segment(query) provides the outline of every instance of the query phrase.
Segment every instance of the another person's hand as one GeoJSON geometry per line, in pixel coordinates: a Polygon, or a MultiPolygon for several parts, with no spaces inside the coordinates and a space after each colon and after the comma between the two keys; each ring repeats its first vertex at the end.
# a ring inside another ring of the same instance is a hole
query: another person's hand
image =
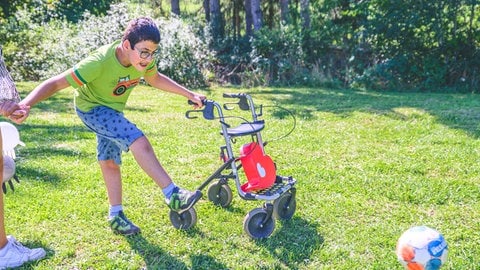
{"type": "Polygon", "coordinates": [[[0,114],[6,117],[7,117],[14,122],[18,124],[22,123],[28,116],[29,114],[30,108],[29,106],[21,105],[13,101],[4,101],[4,102],[0,104],[0,114]]]}

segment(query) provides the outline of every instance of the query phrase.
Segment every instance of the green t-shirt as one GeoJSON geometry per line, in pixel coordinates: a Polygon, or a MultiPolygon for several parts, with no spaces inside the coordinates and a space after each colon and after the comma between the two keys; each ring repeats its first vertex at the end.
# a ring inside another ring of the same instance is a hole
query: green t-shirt
{"type": "Polygon", "coordinates": [[[118,111],[123,111],[129,96],[132,90],[139,82],[141,77],[153,75],[156,71],[155,61],[152,61],[143,72],[136,70],[133,66],[125,67],[119,62],[115,54],[116,47],[120,44],[120,41],[101,47],[74,66],[71,73],[65,76],[70,85],[76,89],[75,105],[80,110],[86,112],[98,106],[106,106],[118,111]]]}

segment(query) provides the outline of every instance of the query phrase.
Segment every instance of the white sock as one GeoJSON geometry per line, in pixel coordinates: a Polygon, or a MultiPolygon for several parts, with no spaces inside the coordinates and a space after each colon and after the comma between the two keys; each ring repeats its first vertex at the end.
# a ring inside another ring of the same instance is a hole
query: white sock
{"type": "Polygon", "coordinates": [[[109,217],[112,218],[118,215],[120,211],[123,211],[123,207],[120,203],[119,205],[110,206],[109,211],[109,217]]]}
{"type": "Polygon", "coordinates": [[[170,199],[171,195],[173,194],[174,190],[176,187],[176,186],[173,182],[171,183],[166,187],[162,189],[162,191],[164,195],[167,199],[170,199]]]}

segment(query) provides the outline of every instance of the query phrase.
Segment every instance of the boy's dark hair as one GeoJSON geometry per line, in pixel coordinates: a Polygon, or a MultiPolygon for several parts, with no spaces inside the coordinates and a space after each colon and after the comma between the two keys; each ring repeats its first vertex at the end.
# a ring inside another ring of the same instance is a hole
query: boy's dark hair
{"type": "Polygon", "coordinates": [[[141,17],[131,20],[126,28],[123,36],[121,41],[129,40],[132,50],[138,42],[145,41],[151,41],[156,44],[159,44],[160,40],[160,33],[158,28],[154,21],[150,18],[146,17],[141,17]]]}

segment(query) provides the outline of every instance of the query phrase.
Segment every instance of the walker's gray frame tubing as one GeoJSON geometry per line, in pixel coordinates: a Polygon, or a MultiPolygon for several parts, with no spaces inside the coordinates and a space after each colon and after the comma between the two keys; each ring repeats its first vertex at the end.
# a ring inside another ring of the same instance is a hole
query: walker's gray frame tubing
{"type": "MultiPolygon", "coordinates": [[[[225,180],[234,178],[237,191],[240,197],[247,200],[257,200],[272,201],[278,198],[282,194],[287,191],[290,187],[284,187],[281,192],[277,192],[271,195],[256,194],[252,193],[247,193],[242,190],[238,172],[241,167],[241,164],[237,165],[236,163],[237,159],[234,155],[231,141],[234,136],[230,136],[228,132],[228,126],[225,121],[222,106],[218,103],[212,100],[205,100],[204,103],[206,107],[213,106],[216,110],[218,115],[218,119],[221,124],[222,132],[225,142],[225,146],[227,153],[228,160],[210,176],[207,179],[198,189],[200,190],[204,189],[207,185],[215,179],[225,180]],[[231,168],[231,172],[227,175],[223,175],[222,173],[229,165],[231,168]]],[[[244,94],[224,94],[224,97],[231,98],[238,98],[245,97],[248,101],[248,108],[251,112],[253,121],[257,121],[259,115],[256,113],[253,101],[250,95],[244,94]]],[[[264,151],[263,146],[263,141],[260,132],[256,132],[255,135],[258,145],[261,145],[262,151],[264,151]]],[[[188,111],[186,115],[190,119],[195,117],[190,117],[189,114],[196,111],[188,111]]],[[[211,114],[209,118],[206,117],[204,112],[204,118],[212,121],[211,114]]],[[[242,110],[246,110],[246,108],[242,108],[242,110]]]]}
{"type": "MultiPolygon", "coordinates": [[[[225,93],[224,95],[223,93],[223,97],[228,98],[237,98],[239,99],[246,98],[248,105],[248,109],[243,107],[244,106],[239,105],[240,109],[245,110],[249,110],[251,113],[253,122],[254,122],[258,121],[258,117],[262,115],[261,114],[257,114],[253,100],[251,96],[247,94],[242,93],[238,94],[229,94],[225,93]]],[[[261,134],[261,132],[258,132],[255,134],[257,142],[261,147],[262,153],[265,154],[265,151],[263,147],[264,145],[261,134]]],[[[232,108],[227,108],[227,104],[225,104],[223,108],[231,110],[230,109],[232,108]]],[[[223,132],[224,136],[227,133],[223,132]]]]}

